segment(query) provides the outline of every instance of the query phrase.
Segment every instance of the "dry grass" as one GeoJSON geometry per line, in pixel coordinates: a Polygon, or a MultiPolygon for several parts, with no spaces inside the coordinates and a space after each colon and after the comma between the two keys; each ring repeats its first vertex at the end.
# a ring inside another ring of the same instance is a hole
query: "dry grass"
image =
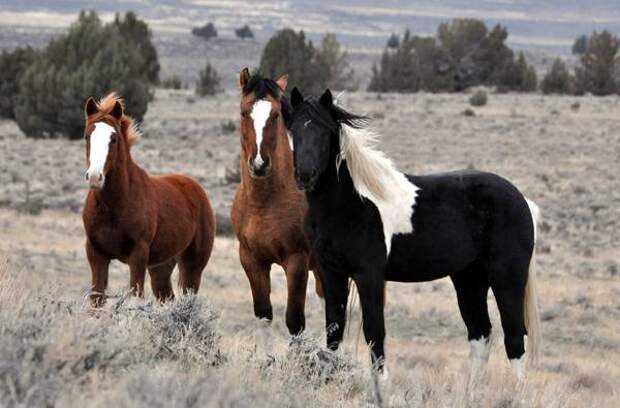
{"type": "MultiPolygon", "coordinates": [[[[290,340],[282,333],[284,329],[276,322],[268,339],[270,350],[254,338],[254,325],[250,323],[240,330],[238,323],[222,321],[221,312],[205,295],[183,297],[162,306],[148,297],[144,300],[128,298],[118,291],[103,310],[91,310],[80,297],[67,300],[66,291],[55,285],[23,291],[31,275],[14,273],[4,261],[0,273],[0,399],[6,407],[37,406],[141,406],[145,407],[226,406],[360,406],[371,405],[421,407],[473,406],[496,407],[545,407],[610,406],[616,397],[618,369],[610,363],[588,363],[589,356],[572,355],[569,359],[546,352],[541,369],[531,372],[526,384],[516,384],[497,340],[487,375],[474,391],[467,389],[466,344],[462,337],[453,335],[451,325],[458,324],[453,313],[417,304],[422,313],[414,314],[410,326],[436,333],[434,339],[424,336],[412,339],[409,333],[393,333],[399,327],[393,315],[387,315],[393,334],[389,340],[389,380],[377,382],[370,376],[364,353],[360,351],[356,358],[351,337],[343,352],[332,353],[322,348],[323,338],[315,333],[318,316],[312,315],[312,327],[307,335],[290,340]],[[444,327],[444,337],[435,326],[444,327]]],[[[429,294],[450,296],[441,288],[429,288],[429,294]]],[[[392,305],[402,292],[389,300],[392,305]]],[[[420,291],[420,298],[431,301],[420,291]]],[[[219,241],[219,247],[231,244],[219,241]]],[[[217,266],[226,266],[220,258],[217,266]]]]}

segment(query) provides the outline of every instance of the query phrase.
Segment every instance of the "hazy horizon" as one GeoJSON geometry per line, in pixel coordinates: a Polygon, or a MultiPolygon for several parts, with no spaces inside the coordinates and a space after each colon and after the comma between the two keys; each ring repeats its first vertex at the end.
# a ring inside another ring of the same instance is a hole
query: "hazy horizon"
{"type": "Polygon", "coordinates": [[[267,1],[177,0],[150,1],[146,0],[61,0],[52,2],[44,0],[7,1],[0,6],[0,26],[52,28],[62,29],[75,20],[77,12],[82,9],[96,9],[104,19],[111,19],[116,12],[135,11],[150,24],[155,32],[187,33],[191,27],[201,25],[209,21],[214,22],[222,37],[232,37],[235,28],[249,23],[259,40],[265,40],[276,30],[287,27],[304,30],[312,38],[317,38],[326,32],[335,32],[347,47],[361,50],[382,47],[391,32],[401,33],[407,28],[416,34],[433,34],[439,23],[456,17],[481,18],[490,26],[499,23],[509,28],[509,44],[521,48],[539,48],[567,53],[576,36],[596,30],[606,29],[620,34],[620,9],[615,1],[607,0],[580,1],[570,3],[560,0],[483,0],[465,1],[461,0],[419,1],[391,0],[378,4],[365,0],[338,2],[319,0],[306,5],[302,0],[280,1],[267,1]]]}

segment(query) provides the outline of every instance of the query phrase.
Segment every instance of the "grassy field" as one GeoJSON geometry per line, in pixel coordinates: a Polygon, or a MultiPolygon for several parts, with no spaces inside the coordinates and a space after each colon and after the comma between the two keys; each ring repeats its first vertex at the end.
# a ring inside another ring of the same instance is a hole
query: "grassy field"
{"type": "MultiPolygon", "coordinates": [[[[83,141],[25,139],[13,122],[0,121],[0,255],[3,260],[0,270],[0,406],[292,406],[419,406],[550,407],[615,406],[620,392],[620,192],[617,188],[620,151],[620,98],[566,98],[535,95],[490,95],[487,107],[475,108],[475,116],[464,116],[468,95],[380,95],[353,92],[340,99],[352,110],[370,114],[374,128],[382,135],[381,146],[405,172],[419,174],[469,167],[496,172],[510,179],[541,207],[543,216],[537,255],[544,341],[542,361],[521,385],[513,379],[503,350],[501,327],[492,294],[490,300],[495,339],[487,376],[473,394],[466,390],[468,343],[451,284],[447,279],[424,284],[389,285],[386,312],[389,381],[376,384],[370,375],[364,347],[355,347],[356,320],[343,351],[333,355],[324,350],[323,305],[309,286],[307,309],[308,329],[304,337],[291,342],[284,327],[285,279],[278,267],[272,270],[274,321],[267,335],[256,339],[249,286],[238,261],[236,241],[220,233],[199,294],[161,307],[148,294],[143,301],[124,297],[129,275],[125,265],[113,264],[110,277],[110,300],[102,311],[90,310],[83,301],[89,286],[89,272],[83,250],[84,236],[79,212],[85,194],[83,141]]],[[[211,198],[224,226],[236,184],[227,176],[237,167],[238,135],[238,95],[231,91],[211,99],[195,100],[189,91],[158,91],[143,124],[145,139],[133,149],[136,161],[152,173],[182,172],[199,179],[211,198]]]]}

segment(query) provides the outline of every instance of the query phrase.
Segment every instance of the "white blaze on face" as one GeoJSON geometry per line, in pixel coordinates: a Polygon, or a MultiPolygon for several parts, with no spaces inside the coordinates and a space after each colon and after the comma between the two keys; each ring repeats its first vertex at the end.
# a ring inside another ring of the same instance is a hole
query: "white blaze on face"
{"type": "Polygon", "coordinates": [[[254,128],[256,137],[256,141],[257,155],[255,160],[255,164],[259,167],[263,165],[264,161],[260,150],[263,138],[264,128],[271,113],[271,102],[267,100],[257,100],[253,106],[252,111],[250,115],[253,121],[254,128]]]}
{"type": "Polygon", "coordinates": [[[109,148],[111,137],[115,130],[112,126],[102,122],[95,123],[95,128],[90,137],[89,167],[87,171],[87,175],[89,178],[93,177],[98,178],[102,177],[109,150],[109,148]]]}

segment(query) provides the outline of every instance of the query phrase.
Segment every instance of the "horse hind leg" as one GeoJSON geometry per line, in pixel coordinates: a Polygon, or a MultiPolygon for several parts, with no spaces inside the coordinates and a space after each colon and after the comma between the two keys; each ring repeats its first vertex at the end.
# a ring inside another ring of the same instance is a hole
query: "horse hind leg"
{"type": "Polygon", "coordinates": [[[172,287],[170,278],[174,268],[176,265],[176,260],[172,259],[159,265],[148,268],[151,281],[151,287],[154,295],[161,303],[174,298],[174,293],[172,287]]]}
{"type": "Polygon", "coordinates": [[[458,303],[460,312],[467,328],[468,335],[468,339],[470,343],[470,370],[468,383],[471,388],[480,380],[484,374],[489,357],[491,342],[490,338],[492,326],[490,320],[488,311],[487,298],[489,287],[489,283],[486,273],[480,268],[473,266],[458,274],[451,277],[456,290],[458,303]]]}
{"type": "Polygon", "coordinates": [[[527,264],[521,273],[516,270],[512,269],[502,276],[510,276],[510,279],[496,279],[497,283],[493,282],[491,286],[495,296],[500,314],[501,322],[504,333],[504,343],[507,356],[518,379],[523,381],[525,374],[525,350],[524,337],[526,333],[524,314],[524,306],[525,288],[527,280],[527,264]]]}
{"type": "Polygon", "coordinates": [[[200,287],[202,274],[210,259],[214,244],[215,230],[215,222],[212,211],[209,206],[208,211],[209,216],[201,219],[198,226],[198,231],[190,244],[179,257],[179,280],[178,284],[184,294],[197,294],[200,287]]]}
{"type": "Polygon", "coordinates": [[[179,262],[179,280],[178,285],[182,291],[183,294],[196,294],[200,287],[202,273],[208,262],[208,256],[205,260],[205,256],[191,246],[181,255],[179,262]]]}

